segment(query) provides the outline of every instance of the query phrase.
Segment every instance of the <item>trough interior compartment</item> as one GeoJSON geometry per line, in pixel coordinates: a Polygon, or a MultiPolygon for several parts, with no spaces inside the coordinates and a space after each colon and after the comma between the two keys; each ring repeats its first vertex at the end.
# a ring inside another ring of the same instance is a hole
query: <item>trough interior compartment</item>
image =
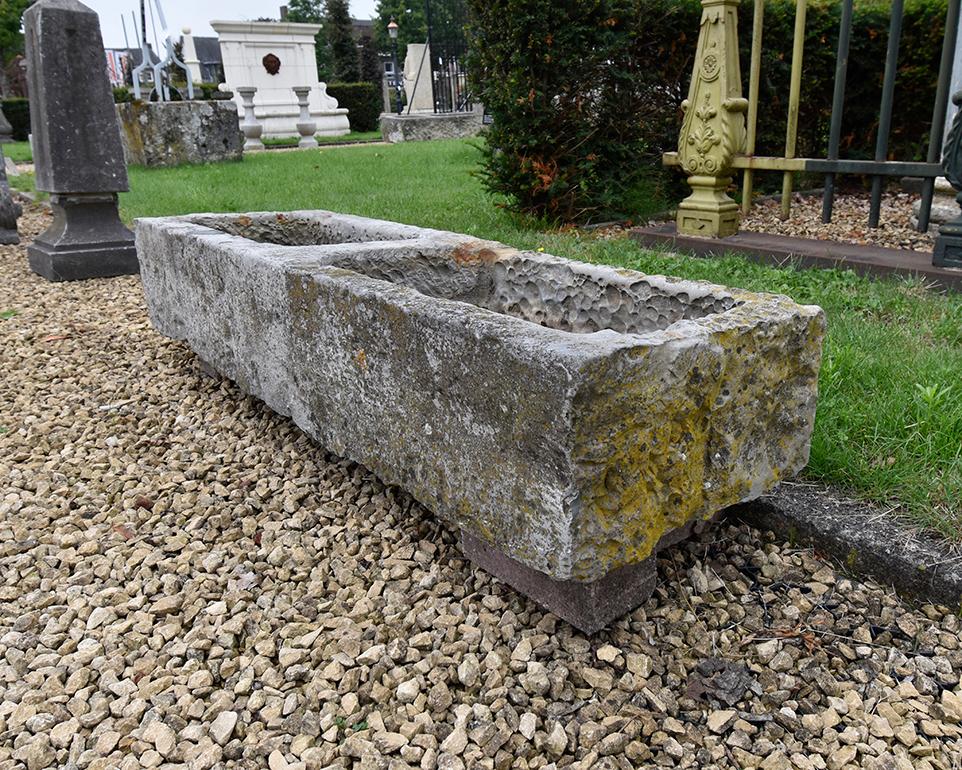
{"type": "Polygon", "coordinates": [[[223,215],[198,215],[189,217],[189,221],[231,235],[262,243],[290,246],[315,246],[384,241],[411,240],[418,236],[407,228],[398,233],[399,226],[395,225],[391,228],[379,228],[373,222],[369,225],[357,225],[333,218],[325,219],[277,213],[273,214],[227,216],[223,215]]]}
{"type": "Polygon", "coordinates": [[[394,242],[400,246],[333,254],[317,253],[317,264],[338,267],[415,290],[427,296],[463,302],[560,331],[586,334],[608,329],[618,333],[641,334],[663,329],[678,321],[697,319],[729,310],[740,303],[727,293],[713,291],[707,285],[695,292],[674,289],[670,280],[607,268],[598,268],[521,251],[501,256],[492,261],[466,256],[449,243],[432,245],[428,236],[418,240],[415,228],[394,231],[331,220],[273,215],[253,217],[194,217],[193,222],[257,242],[288,246],[313,246],[394,242]],[[418,241],[406,248],[403,241],[418,241]]]}

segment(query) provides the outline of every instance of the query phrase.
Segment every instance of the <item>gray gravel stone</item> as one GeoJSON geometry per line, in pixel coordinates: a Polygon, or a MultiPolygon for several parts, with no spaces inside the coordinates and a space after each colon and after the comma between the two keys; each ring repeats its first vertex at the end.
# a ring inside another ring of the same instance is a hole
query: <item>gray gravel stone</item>
{"type": "MultiPolygon", "coordinates": [[[[959,716],[962,623],[952,607],[904,603],[889,588],[848,577],[808,548],[790,545],[733,518],[660,554],[656,592],[643,605],[591,639],[467,562],[458,548],[458,535],[401,490],[384,484],[363,467],[319,450],[301,431],[232,384],[203,374],[186,347],[151,330],[136,277],[52,286],[25,270],[22,247],[0,246],[0,277],[15,315],[0,322],[0,607],[0,767],[138,768],[145,761],[163,768],[263,768],[276,750],[290,767],[322,768],[463,767],[539,770],[665,767],[733,769],[763,764],[825,770],[830,759],[853,750],[856,770],[950,770],[962,752],[959,716]],[[176,747],[166,762],[141,735],[156,720],[175,731],[176,747]],[[532,662],[543,666],[552,688],[545,696],[527,694],[519,681],[532,662]],[[306,679],[286,680],[278,659],[284,649],[304,649],[306,679]],[[774,672],[757,651],[770,638],[795,661],[791,670],[774,672]],[[210,728],[227,710],[239,715],[233,734],[222,748],[210,728]],[[55,748],[50,731],[71,718],[80,723],[72,742],[55,748]],[[388,756],[376,749],[380,734],[402,734],[409,744],[388,756]],[[421,699],[401,704],[395,688],[420,676],[421,699]],[[211,672],[210,692],[194,696],[186,684],[197,671],[211,672]],[[600,742],[618,734],[627,738],[623,750],[601,757],[600,742]],[[112,608],[117,620],[86,628],[95,607],[112,608]],[[443,681],[452,702],[433,709],[429,695],[443,681]],[[736,712],[725,733],[712,732],[714,713],[736,712]],[[441,748],[458,728],[465,738],[459,755],[441,748]],[[566,740],[559,756],[548,752],[550,734],[566,740]],[[270,565],[268,555],[279,546],[289,558],[270,565]],[[707,593],[689,579],[696,570],[707,578],[707,593]],[[610,663],[606,644],[622,652],[610,663]]],[[[21,224],[25,240],[48,225],[50,214],[28,205],[21,224]]]]}

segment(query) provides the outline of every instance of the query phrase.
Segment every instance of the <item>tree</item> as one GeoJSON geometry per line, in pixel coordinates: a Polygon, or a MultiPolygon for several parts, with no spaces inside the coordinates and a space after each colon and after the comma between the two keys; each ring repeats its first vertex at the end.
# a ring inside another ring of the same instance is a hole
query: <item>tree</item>
{"type": "Polygon", "coordinates": [[[291,22],[321,24],[322,28],[315,37],[315,54],[319,80],[325,82],[331,79],[332,67],[324,25],[325,19],[323,0],[290,0],[288,7],[287,20],[291,22]]]}
{"type": "Polygon", "coordinates": [[[350,16],[348,0],[327,0],[324,26],[332,67],[333,80],[337,82],[358,82],[360,78],[359,58],[357,44],[354,37],[353,23],[350,16]]]}
{"type": "Polygon", "coordinates": [[[287,20],[296,23],[323,23],[324,10],[323,5],[323,0],[289,0],[288,5],[287,20]]]}
{"type": "Polygon", "coordinates": [[[377,89],[380,91],[383,74],[383,71],[377,47],[372,37],[365,36],[361,41],[360,60],[360,80],[366,82],[370,82],[376,85],[377,89]]]}
{"type": "Polygon", "coordinates": [[[33,4],[34,0],[0,0],[0,79],[3,92],[6,93],[7,87],[5,72],[6,65],[16,56],[23,53],[24,47],[24,41],[22,31],[22,15],[27,8],[33,4]]]}
{"type": "Polygon", "coordinates": [[[392,43],[386,27],[393,17],[398,24],[398,56],[399,66],[403,68],[407,45],[411,43],[427,43],[427,27],[424,0],[380,0],[376,6],[375,33],[375,41],[379,51],[390,52],[392,48],[392,43]]]}

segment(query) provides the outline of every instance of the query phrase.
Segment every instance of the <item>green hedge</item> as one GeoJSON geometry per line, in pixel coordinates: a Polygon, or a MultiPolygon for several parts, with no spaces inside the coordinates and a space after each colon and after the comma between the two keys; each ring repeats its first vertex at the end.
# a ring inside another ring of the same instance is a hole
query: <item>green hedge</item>
{"type": "Polygon", "coordinates": [[[471,14],[469,71],[474,94],[493,118],[484,144],[481,177],[490,193],[506,196],[512,209],[554,221],[596,221],[632,212],[631,199],[647,169],[638,160],[644,149],[645,126],[641,119],[643,89],[639,87],[635,30],[639,24],[637,0],[467,0],[471,14]]]}
{"type": "MultiPolygon", "coordinates": [[[[662,151],[677,149],[681,102],[686,98],[700,25],[700,0],[562,0],[555,2],[512,0],[470,0],[472,72],[475,94],[494,117],[483,175],[490,190],[508,195],[516,208],[553,217],[582,219],[629,206],[632,175],[617,168],[626,164],[659,169],[662,151]]],[[[926,153],[948,0],[906,0],[888,157],[900,160],[923,160],[926,153]]],[[[883,0],[855,0],[841,146],[842,157],[858,159],[874,156],[891,4],[883,0]]],[[[809,0],[806,26],[802,86],[796,151],[799,156],[825,157],[830,123],[841,3],[837,0],[809,0]]],[[[766,0],[756,154],[780,156],[784,151],[796,0],[766,0]]],[[[753,3],[741,4],[739,37],[743,90],[747,94],[753,3]]],[[[676,198],[683,178],[675,172],[661,172],[659,180],[675,190],[659,192],[676,198]]],[[[760,186],[779,186],[778,175],[761,174],[760,186]]]]}
{"type": "Polygon", "coordinates": [[[30,112],[28,99],[24,98],[8,98],[1,101],[3,112],[8,121],[11,125],[13,130],[13,139],[17,141],[26,141],[30,133],[30,112]]]}
{"type": "Polygon", "coordinates": [[[327,93],[338,101],[338,106],[349,109],[348,116],[352,131],[363,132],[377,130],[382,109],[382,95],[380,89],[371,82],[359,82],[355,83],[327,83],[327,93]]]}
{"type": "MultiPolygon", "coordinates": [[[[698,0],[636,0],[640,51],[638,77],[646,92],[644,117],[651,161],[656,163],[659,152],[676,148],[681,102],[686,96],[699,28],[701,8],[698,0]]],[[[948,0],[906,0],[889,153],[891,158],[901,160],[925,160],[948,0]]],[[[842,157],[865,158],[873,157],[888,33],[890,4],[879,0],[855,0],[842,135],[842,157]]],[[[822,157],[826,154],[831,112],[841,3],[836,0],[812,0],[808,5],[797,150],[799,156],[822,157]]],[[[795,9],[795,0],[766,0],[756,154],[781,155],[784,147],[795,9]]],[[[743,92],[747,95],[751,41],[752,3],[741,3],[739,21],[743,92]]]]}

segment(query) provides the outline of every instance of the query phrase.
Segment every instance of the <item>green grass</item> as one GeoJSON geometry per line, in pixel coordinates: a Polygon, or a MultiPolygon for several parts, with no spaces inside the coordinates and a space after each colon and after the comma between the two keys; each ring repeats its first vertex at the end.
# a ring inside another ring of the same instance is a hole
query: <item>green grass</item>
{"type": "MultiPolygon", "coordinates": [[[[253,155],[238,163],[154,170],[131,168],[131,192],[121,196],[124,218],[208,211],[243,211],[323,208],[461,232],[578,259],[786,294],[800,302],[819,304],[827,311],[829,326],[809,476],[846,487],[870,499],[900,504],[913,520],[955,539],[962,537],[962,328],[962,295],[940,295],[913,281],[871,281],[844,270],[806,270],[761,266],[740,258],[699,259],[645,251],[627,239],[573,231],[551,231],[497,208],[472,173],[479,155],[468,142],[452,141],[253,155]]],[[[663,207],[662,201],[650,200],[650,211],[638,212],[639,218],[663,207]]]]}
{"type": "Polygon", "coordinates": [[[18,142],[13,142],[1,145],[0,148],[5,156],[10,158],[17,163],[28,163],[32,162],[32,155],[29,142],[23,141],[18,142]]]}

